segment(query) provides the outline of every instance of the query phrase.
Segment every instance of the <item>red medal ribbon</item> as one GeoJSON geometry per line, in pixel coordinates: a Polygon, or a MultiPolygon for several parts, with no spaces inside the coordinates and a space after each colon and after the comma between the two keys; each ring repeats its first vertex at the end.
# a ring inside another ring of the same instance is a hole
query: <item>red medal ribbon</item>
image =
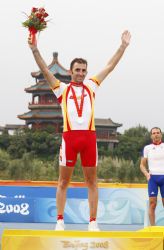
{"type": "Polygon", "coordinates": [[[82,87],[83,87],[84,83],[83,85],[83,82],[77,82],[79,83],[73,82],[72,81],[70,82],[71,86],[82,87]]]}
{"type": "Polygon", "coordinates": [[[81,87],[83,87],[81,97],[80,104],[78,104],[77,98],[74,90],[72,86],[70,86],[72,92],[73,98],[76,108],[78,116],[78,117],[82,117],[83,110],[84,100],[84,86],[81,87]]]}
{"type": "Polygon", "coordinates": [[[161,141],[157,142],[153,142],[154,145],[159,145],[163,142],[161,141]]]}

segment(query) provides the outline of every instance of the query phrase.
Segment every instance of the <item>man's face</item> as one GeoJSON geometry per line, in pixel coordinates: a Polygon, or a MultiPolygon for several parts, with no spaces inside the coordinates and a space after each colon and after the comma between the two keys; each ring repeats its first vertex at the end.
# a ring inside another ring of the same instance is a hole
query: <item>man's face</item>
{"type": "Polygon", "coordinates": [[[73,67],[71,71],[71,77],[73,82],[79,83],[83,82],[87,74],[87,65],[85,64],[78,63],[76,62],[73,66],[73,67]]]}
{"type": "Polygon", "coordinates": [[[162,138],[162,134],[159,129],[152,129],[151,133],[151,137],[152,141],[156,143],[160,142],[162,138]]]}

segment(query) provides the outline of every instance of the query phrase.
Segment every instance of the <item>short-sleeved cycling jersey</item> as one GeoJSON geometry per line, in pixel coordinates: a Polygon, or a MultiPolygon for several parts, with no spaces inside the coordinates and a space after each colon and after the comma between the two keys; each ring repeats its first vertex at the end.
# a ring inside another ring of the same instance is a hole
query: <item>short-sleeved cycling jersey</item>
{"type": "Polygon", "coordinates": [[[164,175],[164,143],[160,143],[159,145],[156,145],[152,143],[144,147],[143,153],[143,157],[146,158],[147,158],[148,164],[148,166],[150,174],[155,175],[164,175]]]}
{"type": "Polygon", "coordinates": [[[74,85],[71,81],[68,85],[64,83],[59,81],[56,85],[53,91],[57,98],[61,106],[63,115],[63,132],[74,130],[88,130],[95,131],[94,114],[94,106],[95,92],[97,88],[99,85],[98,81],[93,77],[86,82],[81,85],[78,86],[78,84],[74,85]],[[84,96],[84,101],[83,105],[82,118],[83,120],[80,124],[78,121],[78,115],[76,106],[73,97],[72,88],[71,90],[72,87],[74,91],[77,99],[78,105],[80,104],[82,92],[83,90],[84,96]]]}

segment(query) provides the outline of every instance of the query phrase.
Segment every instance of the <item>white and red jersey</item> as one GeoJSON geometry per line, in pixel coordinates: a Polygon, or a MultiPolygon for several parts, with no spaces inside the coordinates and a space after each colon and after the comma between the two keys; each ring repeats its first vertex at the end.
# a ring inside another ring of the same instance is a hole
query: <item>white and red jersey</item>
{"type": "Polygon", "coordinates": [[[143,157],[146,158],[147,158],[149,170],[150,174],[157,175],[164,175],[164,143],[160,143],[159,145],[153,144],[148,145],[144,147],[143,153],[143,157]]]}
{"type": "Polygon", "coordinates": [[[58,82],[53,90],[53,91],[57,98],[61,106],[63,115],[63,132],[74,130],[90,130],[95,131],[94,114],[94,106],[95,92],[98,86],[99,86],[99,82],[93,77],[86,82],[79,86],[78,85],[71,84],[71,82],[68,84],[58,81],[58,82]],[[82,116],[83,122],[81,123],[78,122],[78,114],[73,95],[71,87],[74,90],[78,104],[79,105],[80,105],[81,98],[82,94],[83,91],[84,101],[83,105],[82,116]]]}

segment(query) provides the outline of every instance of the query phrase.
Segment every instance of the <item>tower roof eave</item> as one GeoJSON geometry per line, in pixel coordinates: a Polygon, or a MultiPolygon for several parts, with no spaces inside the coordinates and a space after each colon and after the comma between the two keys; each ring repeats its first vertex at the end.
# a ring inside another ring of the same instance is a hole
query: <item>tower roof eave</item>
{"type": "Polygon", "coordinates": [[[40,84],[36,84],[27,88],[25,88],[26,93],[27,92],[32,93],[36,91],[36,92],[39,91],[51,91],[51,89],[49,85],[45,82],[45,83],[40,84]]]}
{"type": "Polygon", "coordinates": [[[34,119],[49,119],[62,118],[62,114],[59,110],[59,112],[49,111],[50,112],[42,111],[29,111],[29,112],[19,115],[18,114],[18,118],[23,120],[34,119]]]}
{"type": "Polygon", "coordinates": [[[109,117],[108,119],[102,118],[95,118],[95,124],[96,126],[111,127],[121,127],[122,125],[123,124],[113,122],[109,117]]]}

